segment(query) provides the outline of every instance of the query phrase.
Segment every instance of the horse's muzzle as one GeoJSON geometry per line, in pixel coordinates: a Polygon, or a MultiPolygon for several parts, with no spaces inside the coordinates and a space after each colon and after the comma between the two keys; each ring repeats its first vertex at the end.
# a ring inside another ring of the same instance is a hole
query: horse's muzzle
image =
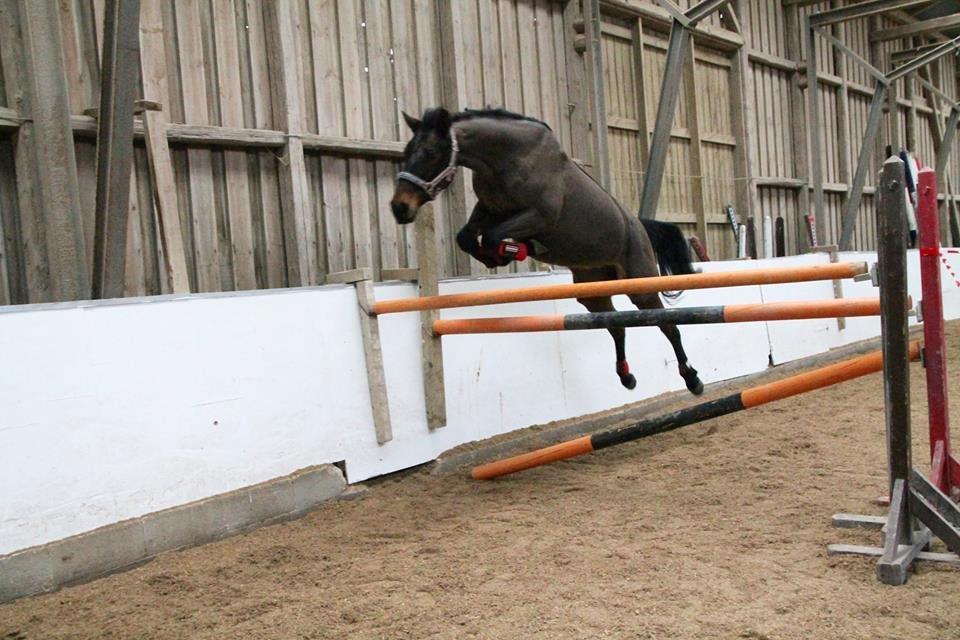
{"type": "Polygon", "coordinates": [[[394,195],[391,201],[391,208],[394,216],[398,224],[407,224],[414,221],[420,206],[415,195],[401,192],[394,195]]]}

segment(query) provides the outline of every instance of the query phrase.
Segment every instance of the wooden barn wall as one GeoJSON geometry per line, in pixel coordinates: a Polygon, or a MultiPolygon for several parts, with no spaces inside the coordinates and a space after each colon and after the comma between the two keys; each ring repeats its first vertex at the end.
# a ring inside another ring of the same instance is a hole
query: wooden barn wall
{"type": "MultiPolygon", "coordinates": [[[[398,158],[408,132],[400,115],[443,103],[451,108],[501,106],[546,120],[573,156],[594,169],[587,58],[576,44],[581,0],[153,0],[143,3],[141,37],[144,52],[139,94],[162,103],[170,128],[171,162],[191,290],[224,291],[322,283],[328,273],[369,266],[378,278],[383,270],[417,266],[412,227],[398,227],[388,209],[398,158]],[[288,200],[291,179],[306,186],[293,207],[288,200]],[[290,80],[287,96],[278,99],[277,74],[290,80]],[[278,42],[277,15],[283,16],[283,42],[278,42]]],[[[694,62],[687,66],[672,131],[658,216],[679,223],[687,234],[702,233],[713,259],[733,258],[737,248],[723,209],[734,203],[741,218],[783,217],[788,255],[807,250],[805,216],[809,211],[806,92],[801,74],[807,56],[800,28],[806,15],[848,3],[834,0],[799,7],[766,0],[734,0],[738,35],[728,15],[715,14],[703,22],[707,37],[695,36],[694,62]]],[[[602,0],[600,43],[612,190],[631,212],[638,209],[648,141],[656,114],[669,27],[666,13],[652,0],[602,0]]],[[[16,0],[0,0],[0,37],[7,43],[0,51],[0,304],[50,301],[47,240],[35,196],[19,177],[31,175],[22,123],[30,118],[21,101],[24,72],[16,0]]],[[[824,243],[836,242],[874,86],[867,71],[819,38],[817,44],[826,216],[824,243]]],[[[97,121],[85,112],[98,105],[105,0],[59,0],[59,29],[75,148],[87,259],[92,259],[97,121]]],[[[930,165],[947,111],[912,77],[899,82],[870,165],[854,236],[854,248],[871,249],[875,244],[875,177],[882,146],[908,147],[930,165]]],[[[131,186],[125,294],[146,295],[166,292],[165,254],[145,147],[137,138],[131,186]]],[[[467,171],[465,189],[455,197],[449,191],[435,203],[441,277],[489,272],[457,251],[453,236],[475,203],[467,171]]],[[[928,42],[918,37],[874,43],[871,32],[903,23],[902,18],[885,16],[836,25],[832,32],[865,59],[886,70],[891,52],[928,42]]],[[[932,83],[956,97],[956,60],[949,56],[929,68],[932,83]]],[[[954,160],[942,182],[945,235],[960,180],[960,160],[954,160]]],[[[522,271],[539,268],[532,259],[499,271],[522,271]]]]}
{"type": "MultiPolygon", "coordinates": [[[[161,102],[169,124],[193,127],[190,141],[170,139],[171,158],[191,291],[222,291],[320,284],[328,273],[369,266],[378,278],[382,270],[417,266],[412,225],[397,226],[389,209],[401,147],[409,135],[400,113],[415,114],[442,103],[456,109],[501,106],[546,120],[572,152],[567,65],[582,65],[582,55],[568,59],[570,25],[565,26],[565,3],[549,0],[298,0],[215,0],[152,0],[141,5],[142,70],[151,80],[149,98],[161,102]],[[281,176],[288,162],[284,137],[289,132],[303,140],[306,202],[299,239],[304,269],[299,283],[291,281],[281,176]],[[278,72],[268,29],[273,12],[290,19],[289,66],[295,79],[297,102],[280,114],[270,79],[278,72]],[[452,43],[459,91],[455,102],[444,96],[441,85],[442,12],[452,12],[452,43]],[[230,141],[203,142],[204,130],[213,140],[228,128],[230,141]],[[160,34],[152,49],[146,44],[151,34],[160,34]]],[[[76,134],[76,158],[88,260],[92,258],[96,157],[96,121],[84,112],[98,105],[105,0],[64,0],[58,4],[70,114],[76,134]]],[[[12,107],[0,119],[0,304],[46,301],[22,263],[30,232],[10,223],[30,219],[30,211],[19,211],[12,135],[3,126],[3,117],[18,114],[12,107]]],[[[138,139],[132,180],[125,295],[146,295],[164,293],[163,252],[145,148],[138,139]]],[[[445,195],[435,203],[441,277],[488,270],[458,267],[453,236],[466,219],[445,195]]],[[[7,76],[0,74],[0,109],[12,104],[7,76]]],[[[0,69],[8,69],[21,54],[3,48],[0,69]]],[[[2,0],[7,22],[17,21],[16,2],[2,0]]],[[[528,261],[502,271],[529,271],[536,263],[528,261]]],[[[467,178],[466,211],[476,202],[467,178]]]]}

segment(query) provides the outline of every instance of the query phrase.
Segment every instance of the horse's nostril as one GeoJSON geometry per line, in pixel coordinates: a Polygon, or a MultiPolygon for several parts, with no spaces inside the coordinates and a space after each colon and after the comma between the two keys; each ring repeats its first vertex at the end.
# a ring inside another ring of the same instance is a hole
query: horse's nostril
{"type": "Polygon", "coordinates": [[[406,203],[398,201],[393,201],[391,204],[393,214],[399,223],[409,222],[409,208],[406,203]]]}

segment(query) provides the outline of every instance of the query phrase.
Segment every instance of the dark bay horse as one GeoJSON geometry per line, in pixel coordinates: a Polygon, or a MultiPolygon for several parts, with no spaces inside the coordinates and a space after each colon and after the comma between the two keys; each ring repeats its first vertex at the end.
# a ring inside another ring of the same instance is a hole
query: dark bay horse
{"type": "MultiPolygon", "coordinates": [[[[453,114],[441,108],[427,110],[420,119],[403,114],[414,135],[406,147],[391,206],[398,224],[413,222],[419,208],[449,186],[459,165],[473,170],[473,185],[478,201],[464,227],[456,234],[459,247],[489,267],[504,266],[517,256],[516,247],[527,249],[540,261],[571,268],[575,283],[655,276],[661,271],[676,274],[693,273],[688,248],[680,229],[672,224],[640,219],[628,212],[564,152],[559,142],[546,123],[501,109],[471,110],[453,114]]],[[[693,394],[702,394],[703,386],[695,369],[690,366],[676,325],[664,324],[659,327],[672,345],[685,384],[693,394]]],[[[610,329],[616,348],[616,371],[626,389],[637,386],[625,356],[625,330],[610,329]]],[[[608,297],[578,299],[590,312],[614,311],[612,300],[608,297]]],[[[631,301],[640,309],[663,308],[659,294],[630,295],[631,301]]]]}

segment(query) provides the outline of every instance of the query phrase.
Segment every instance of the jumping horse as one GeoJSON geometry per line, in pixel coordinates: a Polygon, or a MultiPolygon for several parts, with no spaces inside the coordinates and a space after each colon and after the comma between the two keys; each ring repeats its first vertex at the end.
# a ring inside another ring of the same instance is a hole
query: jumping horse
{"type": "MultiPolygon", "coordinates": [[[[500,109],[472,110],[452,114],[443,108],[428,109],[420,119],[402,114],[413,135],[405,148],[402,171],[398,175],[391,207],[398,224],[413,223],[419,209],[451,184],[459,165],[473,170],[473,186],[478,202],[456,238],[459,248],[489,267],[502,266],[529,253],[544,262],[570,268],[576,283],[656,276],[659,272],[680,274],[693,273],[688,247],[679,227],[630,215],[620,204],[565,153],[549,126],[538,120],[500,109]]],[[[675,351],[680,375],[691,392],[698,395],[704,390],[697,371],[689,364],[676,324],[659,325],[675,351]]],[[[610,329],[616,348],[616,371],[623,386],[631,390],[637,385],[626,358],[624,328],[610,329]]],[[[614,311],[611,297],[577,299],[591,312],[614,311]]],[[[629,296],[639,309],[663,308],[658,293],[629,296]]]]}

